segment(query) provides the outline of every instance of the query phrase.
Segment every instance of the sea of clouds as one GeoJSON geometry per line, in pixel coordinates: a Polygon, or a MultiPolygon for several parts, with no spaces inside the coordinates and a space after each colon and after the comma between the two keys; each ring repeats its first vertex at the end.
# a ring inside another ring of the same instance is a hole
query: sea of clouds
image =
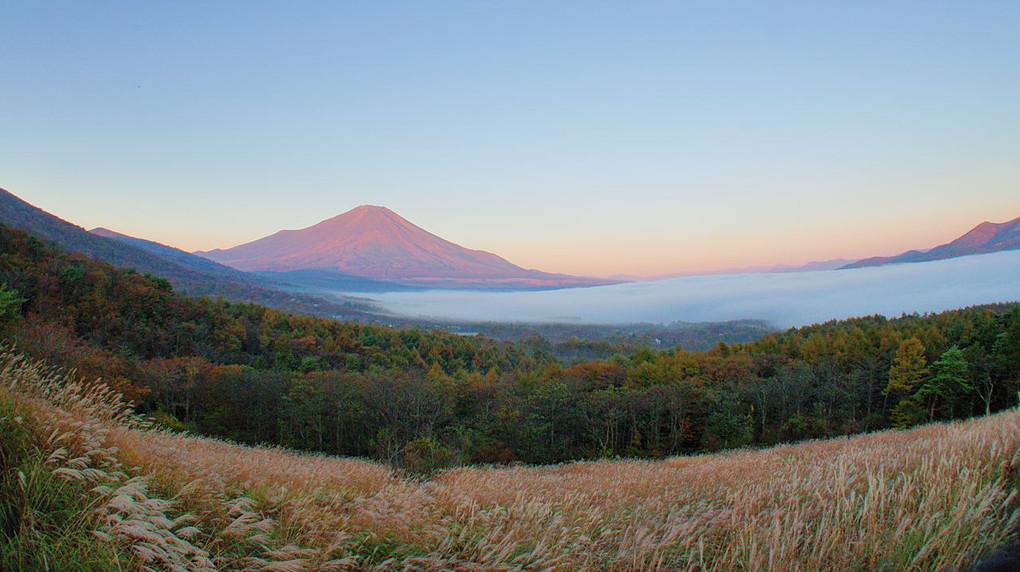
{"type": "Polygon", "coordinates": [[[935,312],[991,302],[1020,301],[1020,250],[937,261],[856,269],[789,273],[705,275],[598,287],[539,291],[494,292],[490,291],[437,290],[365,294],[379,306],[395,314],[412,317],[465,321],[558,322],[605,324],[644,322],[656,323],[722,321],[741,319],[760,319],[782,328],[856,316],[879,314],[891,317],[906,313],[935,312]]]}

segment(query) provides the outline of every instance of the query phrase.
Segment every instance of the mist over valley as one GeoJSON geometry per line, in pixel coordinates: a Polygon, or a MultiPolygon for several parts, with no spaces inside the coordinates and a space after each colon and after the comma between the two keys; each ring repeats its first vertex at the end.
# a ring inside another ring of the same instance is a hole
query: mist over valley
{"type": "Polygon", "coordinates": [[[764,320],[778,327],[793,327],[836,319],[877,314],[894,317],[904,313],[926,313],[986,303],[1020,300],[1020,250],[927,262],[852,269],[788,273],[764,273],[697,276],[596,287],[538,291],[495,292],[436,290],[364,294],[380,307],[397,315],[476,321],[610,323],[651,322],[714,322],[743,319],[764,320]]]}

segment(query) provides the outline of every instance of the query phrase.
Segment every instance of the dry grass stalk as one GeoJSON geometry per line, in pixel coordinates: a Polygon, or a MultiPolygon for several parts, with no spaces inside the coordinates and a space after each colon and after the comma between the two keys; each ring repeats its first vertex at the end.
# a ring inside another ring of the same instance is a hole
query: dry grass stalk
{"type": "Polygon", "coordinates": [[[111,426],[143,426],[117,394],[95,383],[83,383],[25,358],[0,349],[0,382],[5,392],[31,405],[40,421],[37,431],[44,437],[40,443],[46,466],[59,478],[91,485],[90,498],[82,500],[82,509],[97,512],[101,526],[94,534],[101,539],[123,545],[134,555],[139,568],[184,571],[213,569],[206,553],[175,534],[178,522],[166,517],[172,503],[146,496],[145,478],[129,478],[118,458],[118,449],[107,444],[111,426]]]}
{"type": "MultiPolygon", "coordinates": [[[[125,458],[153,477],[152,486],[175,495],[173,503],[146,497],[143,480],[120,478],[96,489],[105,495],[110,533],[130,541],[140,562],[169,567],[161,559],[175,551],[195,564],[227,569],[296,570],[506,570],[537,569],[592,570],[965,570],[981,555],[1010,540],[1020,523],[1017,477],[1020,473],[1020,410],[971,421],[772,448],[652,461],[598,461],[542,467],[471,467],[446,471],[425,482],[401,480],[380,465],[363,461],[300,454],[275,448],[242,447],[214,440],[143,430],[113,414],[80,418],[68,413],[53,428],[52,466],[86,478],[98,477],[86,469],[116,472],[125,458]],[[201,518],[168,516],[176,504],[201,518]]],[[[81,406],[79,400],[59,396],[55,401],[79,412],[116,410],[81,406]]]]}
{"type": "Polygon", "coordinates": [[[452,469],[422,483],[398,480],[382,468],[364,462],[237,447],[205,439],[162,435],[150,442],[151,432],[117,431],[123,447],[148,458],[155,472],[163,461],[173,464],[169,472],[188,478],[216,473],[212,481],[233,490],[260,490],[266,510],[273,515],[277,544],[314,549],[286,562],[283,552],[266,552],[282,566],[402,569],[684,569],[689,570],[964,569],[983,553],[1005,542],[1020,520],[1014,477],[1020,472],[1020,413],[1012,411],[973,421],[774,448],[654,461],[601,461],[542,467],[452,469]],[[267,470],[254,472],[245,457],[253,454],[267,470]],[[156,458],[157,451],[177,449],[170,462],[156,458]],[[323,477],[307,480],[306,471],[323,477]]]}

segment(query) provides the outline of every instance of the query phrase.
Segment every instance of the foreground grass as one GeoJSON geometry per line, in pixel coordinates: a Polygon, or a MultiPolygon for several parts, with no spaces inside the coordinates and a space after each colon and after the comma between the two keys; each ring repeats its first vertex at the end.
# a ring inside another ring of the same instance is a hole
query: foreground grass
{"type": "MultiPolygon", "coordinates": [[[[774,448],[654,461],[600,461],[541,467],[477,467],[448,470],[426,481],[404,480],[383,466],[365,461],[299,454],[281,449],[241,447],[213,440],[151,431],[126,414],[116,398],[86,385],[68,387],[68,381],[8,354],[0,357],[0,401],[38,420],[10,449],[20,451],[35,447],[54,486],[87,485],[78,513],[72,549],[95,554],[103,568],[292,570],[401,569],[423,570],[582,569],[611,570],[967,570],[984,555],[1013,540],[1020,518],[1020,412],[1015,410],[972,421],[774,448]],[[67,435],[48,445],[45,432],[67,435]]],[[[5,531],[1,569],[14,569],[21,546],[5,531]]]]}

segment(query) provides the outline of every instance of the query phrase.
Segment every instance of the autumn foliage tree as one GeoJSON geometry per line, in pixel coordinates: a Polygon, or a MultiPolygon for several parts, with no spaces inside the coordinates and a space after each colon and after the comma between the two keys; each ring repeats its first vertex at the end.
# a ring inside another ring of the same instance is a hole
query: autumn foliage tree
{"type": "Polygon", "coordinates": [[[922,414],[919,402],[920,395],[914,393],[924,381],[927,370],[927,361],[925,355],[925,347],[918,338],[913,337],[904,341],[899,345],[894,362],[889,372],[889,380],[885,392],[894,400],[898,400],[891,413],[894,426],[899,427],[905,427],[915,424],[920,421],[922,414]]]}

